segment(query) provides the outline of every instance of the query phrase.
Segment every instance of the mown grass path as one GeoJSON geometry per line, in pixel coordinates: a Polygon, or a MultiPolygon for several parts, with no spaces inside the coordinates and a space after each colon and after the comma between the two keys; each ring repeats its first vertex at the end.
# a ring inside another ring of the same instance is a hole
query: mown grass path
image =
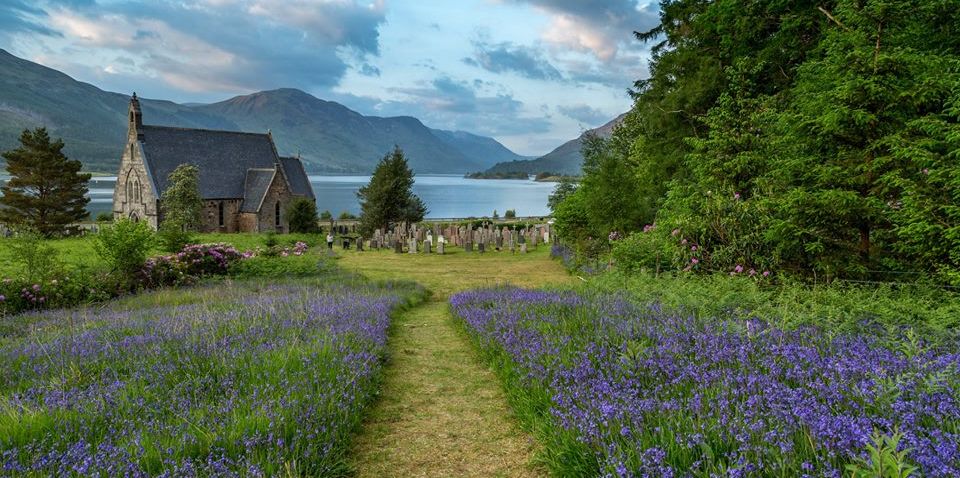
{"type": "Polygon", "coordinates": [[[546,246],[526,256],[505,253],[467,254],[459,250],[444,256],[397,254],[389,252],[346,252],[340,262],[345,268],[359,272],[372,279],[404,279],[419,282],[434,294],[427,302],[402,314],[397,320],[390,338],[390,359],[387,365],[381,396],[370,412],[354,445],[354,467],[359,477],[412,476],[542,476],[546,471],[534,464],[532,458],[536,450],[533,440],[519,428],[494,374],[481,364],[467,340],[455,327],[448,311],[447,300],[450,294],[466,289],[507,284],[529,287],[568,283],[572,280],[559,264],[549,259],[546,246]]]}

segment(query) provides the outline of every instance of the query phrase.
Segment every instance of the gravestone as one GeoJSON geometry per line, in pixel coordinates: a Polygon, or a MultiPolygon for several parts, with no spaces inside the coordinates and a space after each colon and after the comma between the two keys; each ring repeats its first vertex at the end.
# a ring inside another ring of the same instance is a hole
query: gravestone
{"type": "Polygon", "coordinates": [[[464,246],[465,252],[472,253],[473,251],[473,242],[468,238],[466,241],[464,246]]]}
{"type": "Polygon", "coordinates": [[[364,249],[364,238],[362,237],[358,237],[357,240],[357,251],[361,253],[364,249]]]}
{"type": "Polygon", "coordinates": [[[445,243],[443,242],[439,242],[437,246],[437,254],[442,255],[445,253],[445,243]]]}
{"type": "Polygon", "coordinates": [[[402,241],[398,238],[396,238],[394,244],[394,249],[395,253],[402,253],[403,251],[402,241]]]}
{"type": "Polygon", "coordinates": [[[431,242],[429,241],[425,241],[423,244],[423,250],[425,254],[430,254],[431,252],[431,242]]]}
{"type": "Polygon", "coordinates": [[[413,236],[409,241],[409,248],[408,253],[412,254],[416,254],[418,252],[417,247],[417,239],[413,236]]]}
{"type": "Polygon", "coordinates": [[[484,253],[485,251],[485,243],[482,241],[478,243],[478,252],[480,253],[484,253]]]}
{"type": "Polygon", "coordinates": [[[520,253],[523,254],[527,253],[527,244],[525,243],[521,243],[520,246],[520,253]]]}

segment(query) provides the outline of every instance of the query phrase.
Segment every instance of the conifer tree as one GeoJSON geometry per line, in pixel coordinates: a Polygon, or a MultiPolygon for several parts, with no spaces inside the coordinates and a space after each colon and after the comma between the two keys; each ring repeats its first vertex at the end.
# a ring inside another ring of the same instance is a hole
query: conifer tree
{"type": "Polygon", "coordinates": [[[89,201],[87,183],[91,176],[80,172],[82,166],[80,161],[68,159],[63,153],[64,142],[60,139],[52,142],[46,128],[41,127],[32,131],[24,130],[20,138],[21,147],[1,154],[7,163],[7,170],[11,177],[10,181],[1,188],[0,207],[0,221],[9,227],[30,229],[46,237],[57,236],[75,232],[76,228],[71,226],[87,217],[86,205],[89,201]]]}
{"type": "Polygon", "coordinates": [[[427,212],[427,208],[421,199],[412,193],[412,187],[414,183],[414,173],[409,167],[403,152],[398,146],[393,151],[382,158],[375,170],[369,183],[358,191],[357,195],[361,202],[360,230],[362,234],[369,235],[376,229],[388,230],[398,223],[413,223],[421,221],[427,212]]]}

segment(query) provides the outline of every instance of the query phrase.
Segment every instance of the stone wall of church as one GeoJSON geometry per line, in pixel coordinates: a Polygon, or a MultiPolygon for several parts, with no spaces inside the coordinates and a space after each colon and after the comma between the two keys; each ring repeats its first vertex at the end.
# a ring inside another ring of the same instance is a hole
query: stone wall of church
{"type": "Polygon", "coordinates": [[[260,232],[259,227],[259,221],[257,213],[240,213],[238,216],[239,232],[260,232]]]}
{"type": "Polygon", "coordinates": [[[205,201],[201,212],[202,222],[201,230],[204,232],[220,232],[229,233],[247,231],[242,229],[239,219],[241,200],[237,199],[227,199],[223,200],[209,200],[205,201]],[[223,204],[223,222],[220,221],[220,204],[223,204]]]}
{"type": "Polygon", "coordinates": [[[158,199],[151,183],[142,159],[142,149],[134,136],[132,140],[128,139],[128,143],[124,149],[113,198],[113,211],[115,219],[128,218],[140,221],[146,221],[152,228],[156,229],[158,225],[158,199]]]}
{"type": "Polygon", "coordinates": [[[289,231],[289,225],[285,217],[286,208],[291,200],[291,194],[288,186],[282,174],[276,174],[267,192],[260,211],[258,215],[258,231],[263,232],[274,231],[278,233],[285,233],[289,231]],[[277,206],[279,203],[279,226],[277,219],[277,206]]]}

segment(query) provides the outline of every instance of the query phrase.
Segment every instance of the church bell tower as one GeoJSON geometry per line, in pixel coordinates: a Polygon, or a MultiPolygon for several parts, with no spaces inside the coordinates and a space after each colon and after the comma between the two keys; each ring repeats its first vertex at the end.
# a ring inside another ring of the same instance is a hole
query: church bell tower
{"type": "Polygon", "coordinates": [[[139,100],[135,92],[134,92],[131,98],[129,108],[129,114],[128,135],[131,141],[135,138],[142,141],[143,137],[142,127],[143,125],[142,118],[142,113],[139,100]]]}

